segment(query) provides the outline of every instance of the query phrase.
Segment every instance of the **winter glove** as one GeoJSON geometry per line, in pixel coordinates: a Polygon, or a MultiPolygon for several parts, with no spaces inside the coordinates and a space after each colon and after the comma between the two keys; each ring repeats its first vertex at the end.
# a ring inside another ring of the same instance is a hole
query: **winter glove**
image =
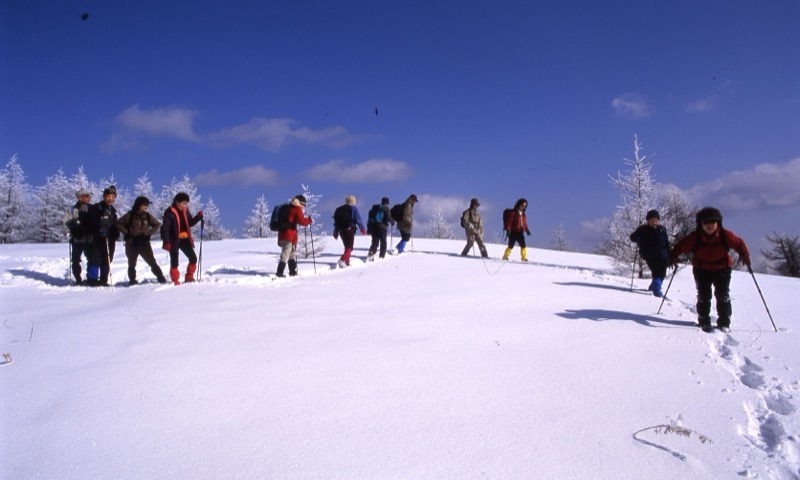
{"type": "Polygon", "coordinates": [[[204,215],[202,210],[198,212],[196,216],[197,216],[197,217],[202,219],[204,215]]]}
{"type": "Polygon", "coordinates": [[[526,233],[529,237],[531,234],[530,230],[526,230],[526,233]]]}
{"type": "Polygon", "coordinates": [[[366,230],[362,229],[361,228],[360,232],[362,235],[366,235],[366,230]]]}
{"type": "Polygon", "coordinates": [[[751,267],[751,261],[749,255],[744,255],[740,257],[740,261],[746,266],[749,268],[751,267]]]}
{"type": "Polygon", "coordinates": [[[101,229],[99,232],[99,236],[102,238],[104,238],[108,237],[109,233],[107,229],[101,229]]]}
{"type": "Polygon", "coordinates": [[[336,240],[338,240],[338,231],[334,231],[333,234],[333,238],[336,240]]]}
{"type": "Polygon", "coordinates": [[[171,244],[169,243],[164,243],[163,248],[164,250],[169,251],[171,250],[171,244]]]}

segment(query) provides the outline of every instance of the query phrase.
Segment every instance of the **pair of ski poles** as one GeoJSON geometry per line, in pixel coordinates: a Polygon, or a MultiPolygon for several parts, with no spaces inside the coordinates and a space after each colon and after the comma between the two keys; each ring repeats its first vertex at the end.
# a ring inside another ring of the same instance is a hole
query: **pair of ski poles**
{"type": "MultiPolygon", "coordinates": [[[[774,330],[776,333],[778,331],[775,323],[767,304],[764,296],[762,290],[761,290],[751,266],[747,265],[747,269],[752,278],[754,282],[761,299],[774,330]]],[[[676,265],[671,276],[664,294],[659,308],[656,314],[660,314],[662,308],[668,292],[679,268],[676,265]]]]}

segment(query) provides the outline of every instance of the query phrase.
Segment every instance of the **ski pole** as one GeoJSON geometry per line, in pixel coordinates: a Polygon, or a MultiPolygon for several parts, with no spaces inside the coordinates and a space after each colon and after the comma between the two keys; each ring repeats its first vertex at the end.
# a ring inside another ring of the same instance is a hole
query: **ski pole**
{"type": "Polygon", "coordinates": [[[773,326],[775,332],[778,331],[772,316],[766,302],[762,292],[759,286],[753,271],[748,264],[747,268],[753,279],[766,310],[769,318],[773,326]]]}
{"type": "Polygon", "coordinates": [[[108,266],[108,278],[109,286],[113,288],[113,279],[111,266],[110,247],[109,240],[107,236],[105,237],[106,245],[106,254],[108,266]]]}
{"type": "Polygon", "coordinates": [[[306,227],[307,231],[309,232],[311,241],[312,249],[312,260],[314,268],[314,273],[316,276],[316,270],[315,251],[313,235],[313,230],[308,229],[308,227],[306,227]]]}
{"type": "Polygon", "coordinates": [[[202,275],[202,259],[203,247],[204,225],[204,218],[201,218],[200,223],[201,224],[200,231],[200,243],[198,260],[197,279],[200,282],[202,275]]]}
{"type": "Polygon", "coordinates": [[[635,274],[636,266],[636,261],[638,256],[639,248],[638,244],[637,244],[634,255],[632,272],[631,281],[630,291],[633,291],[634,278],[635,274]]]}
{"type": "MultiPolygon", "coordinates": [[[[72,264],[72,244],[71,240],[68,240],[69,248],[69,254],[67,267],[66,278],[68,282],[69,283],[72,276],[71,268],[72,264]]],[[[76,282],[77,284],[77,278],[76,280],[75,278],[76,282]]]]}
{"type": "Polygon", "coordinates": [[[673,280],[675,277],[678,270],[679,269],[677,265],[676,265],[674,270],[671,276],[666,289],[662,297],[662,299],[661,303],[657,312],[657,314],[660,314],[660,312],[663,306],[664,302],[665,301],[673,280]]]}

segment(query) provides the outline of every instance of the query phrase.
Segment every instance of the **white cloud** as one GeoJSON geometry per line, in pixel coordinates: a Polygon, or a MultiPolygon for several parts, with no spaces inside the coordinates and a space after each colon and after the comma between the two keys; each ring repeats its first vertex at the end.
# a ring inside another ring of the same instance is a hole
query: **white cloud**
{"type": "Polygon", "coordinates": [[[711,111],[715,108],[717,101],[717,97],[708,97],[710,98],[700,99],[689,103],[684,106],[685,112],[690,113],[706,113],[711,111]]]}
{"type": "Polygon", "coordinates": [[[348,164],[343,160],[333,160],[313,167],[305,173],[314,181],[330,181],[342,183],[388,182],[409,179],[413,172],[405,162],[384,158],[372,159],[356,164],[348,164]]]}
{"type": "Polygon", "coordinates": [[[636,120],[650,118],[654,113],[651,103],[646,96],[633,93],[625,93],[620,96],[613,99],[611,104],[616,117],[636,120]]]}
{"type": "Polygon", "coordinates": [[[141,109],[138,105],[133,105],[120,113],[114,120],[115,131],[107,142],[101,145],[102,149],[107,152],[130,149],[139,149],[143,148],[142,136],[150,136],[175,138],[187,141],[197,142],[203,140],[194,131],[193,126],[194,118],[199,114],[197,111],[175,107],[158,108],[146,110],[141,109]]]}
{"type": "Polygon", "coordinates": [[[796,206],[800,205],[800,157],[782,164],[770,163],[759,164],[748,170],[735,171],[713,180],[693,186],[686,192],[690,199],[701,205],[713,205],[736,211],[748,211],[780,208],[796,206]]]}
{"type": "Polygon", "coordinates": [[[259,165],[241,168],[227,172],[219,172],[215,169],[197,175],[192,178],[193,182],[200,186],[215,186],[222,185],[245,186],[261,185],[262,186],[273,186],[279,184],[279,177],[278,173],[259,165]]]}
{"type": "Polygon", "coordinates": [[[340,147],[363,141],[366,137],[352,134],[340,126],[332,126],[321,129],[313,129],[308,127],[300,126],[297,121],[287,118],[254,118],[248,123],[220,130],[209,135],[212,141],[224,144],[237,143],[251,143],[270,151],[277,151],[291,143],[321,144],[333,147],[340,147]]]}

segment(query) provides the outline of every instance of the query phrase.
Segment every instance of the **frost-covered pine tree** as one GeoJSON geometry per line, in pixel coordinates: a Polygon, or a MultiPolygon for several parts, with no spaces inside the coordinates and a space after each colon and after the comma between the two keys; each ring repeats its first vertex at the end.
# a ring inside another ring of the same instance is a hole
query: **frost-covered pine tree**
{"type": "Polygon", "coordinates": [[[684,237],[696,228],[696,224],[695,215],[699,208],[696,204],[691,203],[680,189],[672,185],[658,187],[658,208],[662,223],[668,231],[671,243],[684,237]]]}
{"type": "Polygon", "coordinates": [[[18,157],[15,153],[10,159],[6,166],[0,173],[0,243],[16,243],[26,241],[31,235],[29,227],[33,222],[30,214],[31,210],[30,186],[25,183],[25,174],[18,161],[18,157]]]}
{"type": "Polygon", "coordinates": [[[62,222],[64,215],[76,201],[75,190],[68,178],[60,168],[55,175],[46,178],[45,185],[36,187],[34,195],[35,206],[34,210],[35,216],[32,230],[34,234],[31,241],[43,243],[55,243],[67,240],[63,230],[62,222]]]}
{"type": "Polygon", "coordinates": [[[636,254],[636,245],[630,241],[629,236],[637,227],[643,223],[648,210],[654,208],[655,200],[655,182],[650,174],[653,164],[647,160],[647,156],[642,154],[642,149],[638,136],[634,135],[634,160],[624,158],[624,162],[630,167],[629,171],[625,174],[618,172],[616,177],[609,175],[613,187],[619,191],[621,199],[621,204],[617,206],[609,223],[605,238],[598,252],[610,256],[614,261],[619,272],[631,271],[633,261],[639,261],[636,254]]]}
{"type": "Polygon", "coordinates": [[[251,215],[245,220],[245,224],[243,230],[243,236],[246,238],[263,238],[272,236],[272,232],[269,228],[271,213],[268,203],[263,194],[257,200],[251,212],[251,215]]]}
{"type": "Polygon", "coordinates": [[[774,231],[773,234],[765,236],[769,247],[767,250],[762,249],[761,252],[767,261],[771,263],[767,266],[770,270],[780,275],[791,277],[800,277],[800,235],[794,234],[780,234],[774,231]]]}
{"type": "Polygon", "coordinates": [[[208,240],[220,240],[232,237],[231,232],[226,229],[221,223],[219,210],[212,198],[210,196],[203,210],[204,214],[203,218],[204,226],[204,238],[208,240]]]}
{"type": "Polygon", "coordinates": [[[326,246],[326,243],[323,237],[324,233],[325,224],[320,221],[321,216],[318,206],[320,199],[323,195],[317,195],[311,192],[309,186],[300,184],[303,189],[303,194],[306,199],[305,216],[312,218],[312,224],[308,227],[298,230],[298,244],[297,253],[303,258],[309,258],[323,252],[326,246]]]}
{"type": "Polygon", "coordinates": [[[444,216],[440,208],[437,206],[433,214],[429,219],[427,226],[426,236],[427,238],[442,239],[450,239],[454,238],[454,234],[452,228],[444,216]]]}
{"type": "Polygon", "coordinates": [[[562,221],[553,232],[553,236],[552,243],[553,249],[559,251],[572,251],[572,248],[566,236],[563,223],[562,221]]]}

